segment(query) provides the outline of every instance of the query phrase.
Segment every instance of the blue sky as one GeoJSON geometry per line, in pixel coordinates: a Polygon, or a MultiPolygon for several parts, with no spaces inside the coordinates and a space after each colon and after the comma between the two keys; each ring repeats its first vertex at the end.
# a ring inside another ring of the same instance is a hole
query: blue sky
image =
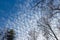
{"type": "MultiPolygon", "coordinates": [[[[21,29],[23,26],[27,26],[27,25],[26,25],[27,24],[26,21],[28,22],[28,19],[27,18],[31,18],[32,14],[31,12],[25,12],[25,13],[23,11],[27,11],[26,8],[24,9],[24,6],[30,6],[30,5],[27,4],[27,5],[24,5],[24,2],[29,1],[30,2],[30,0],[0,0],[0,27],[5,27],[6,26],[10,28],[12,27],[14,27],[16,30],[19,26],[21,29]],[[21,6],[22,8],[21,7],[19,12],[21,11],[22,12],[22,14],[24,13],[25,15],[22,15],[22,16],[18,15],[18,18],[15,17],[19,13],[16,13],[18,11],[19,8],[18,7],[21,4],[21,6]],[[21,18],[18,20],[18,18],[21,18]],[[11,17],[11,15],[13,16],[11,17]],[[16,5],[18,5],[16,6],[16,5]],[[27,19],[25,20],[25,19],[27,19]],[[31,15],[31,16],[30,16],[31,15]],[[21,20],[21,21],[20,21],[21,20]],[[25,23],[26,23],[26,24],[25,23]]],[[[23,29],[23,32],[21,32],[21,34],[27,30],[29,30],[27,28],[29,27],[29,25],[28,25],[28,27],[27,27],[23,29]]],[[[32,6],[32,3],[35,3],[33,2],[31,3],[31,6],[32,6]]],[[[31,24],[30,26],[32,26],[31,24]]],[[[15,31],[18,32],[18,31],[15,31]]],[[[27,9],[28,9],[29,7],[27,9]]],[[[36,2],[36,1],[35,1],[36,2]]],[[[33,17],[34,18],[34,17],[33,17]]],[[[29,23],[28,23],[29,24],[29,23]]]]}
{"type": "MultiPolygon", "coordinates": [[[[22,27],[28,26],[22,30],[25,32],[26,30],[29,30],[27,28],[31,26],[34,26],[35,24],[33,25],[30,24],[30,20],[34,20],[33,22],[31,21],[32,23],[36,21],[34,19],[36,19],[37,17],[34,16],[33,13],[30,11],[26,10],[30,8],[30,6],[32,7],[32,6],[35,6],[33,4],[35,4],[36,1],[32,0],[30,4],[27,2],[26,5],[25,4],[26,1],[29,1],[30,2],[30,0],[0,0],[0,27],[6,27],[7,26],[8,28],[11,28],[14,27],[16,30],[18,27],[22,28],[22,27]],[[21,8],[19,8],[19,6],[21,4],[21,8]],[[25,8],[26,6],[28,6],[28,8],[25,8]],[[21,15],[19,15],[20,13],[19,12],[21,12],[21,15]],[[18,13],[18,9],[20,9],[18,13]],[[29,23],[28,23],[28,20],[29,20],[29,23]],[[24,12],[25,11],[25,13],[24,12]],[[29,24],[27,25],[27,24],[29,24]],[[29,4],[29,5],[28,5],[29,4]],[[16,5],[17,5],[17,6],[16,5]],[[19,14],[18,14],[19,13],[19,14]],[[25,15],[24,14],[25,14],[25,15]],[[18,15],[18,16],[17,15],[18,15]],[[32,18],[31,18],[32,17],[32,18]]],[[[21,35],[23,32],[21,32],[21,35]]],[[[18,32],[18,31],[15,31],[18,32]]],[[[37,15],[37,14],[36,14],[37,15]]]]}
{"type": "Polygon", "coordinates": [[[11,11],[14,6],[16,2],[16,0],[0,0],[0,26],[3,26],[7,19],[8,19],[10,12],[9,14],[10,11],[10,9],[11,11]]]}
{"type": "MultiPolygon", "coordinates": [[[[5,16],[6,17],[10,14],[12,14],[9,12],[16,12],[15,8],[16,10],[15,5],[16,4],[18,4],[16,5],[21,4],[23,5],[25,1],[28,1],[26,0],[0,0],[0,18],[5,16]]],[[[34,0],[33,1],[31,4],[31,6],[33,2],[34,3],[38,1],[36,0],[34,2],[34,0]]],[[[17,7],[18,7],[18,6],[17,5],[17,7]]]]}
{"type": "Polygon", "coordinates": [[[19,0],[21,1],[17,0],[0,0],[0,26],[1,26],[5,25],[7,20],[9,19],[10,15],[14,15],[15,13],[16,11],[17,13],[17,9],[15,8],[18,7],[19,3],[22,4],[23,4],[25,0],[19,0]],[[15,3],[17,6],[15,7],[15,3]]]}
{"type": "MultiPolygon", "coordinates": [[[[20,4],[22,4],[23,5],[25,1],[29,1],[27,0],[0,0],[0,21],[2,21],[2,17],[3,17],[7,20],[11,14],[12,15],[15,14],[17,11],[19,3],[20,4]],[[17,5],[17,6],[15,5],[16,3],[17,5]],[[17,9],[16,10],[16,8],[17,8],[17,9]]],[[[38,1],[34,0],[36,1],[33,0],[34,1],[30,4],[33,5],[31,4],[38,1]]]]}
{"type": "Polygon", "coordinates": [[[0,18],[4,16],[6,17],[10,14],[9,13],[13,8],[17,2],[16,0],[0,0],[0,18]]]}
{"type": "Polygon", "coordinates": [[[19,38],[19,36],[24,36],[24,38],[21,39],[21,40],[24,39],[27,35],[26,33],[27,33],[27,29],[28,31],[32,28],[33,29],[34,27],[37,27],[37,21],[42,16],[40,16],[41,14],[40,14],[41,13],[39,9],[35,11],[33,10],[33,11],[29,10],[30,7],[33,7],[35,5],[35,3],[37,3],[39,0],[37,1],[37,0],[0,0],[0,27],[4,27],[7,26],[8,28],[14,28],[17,34],[18,33],[17,35],[18,35],[18,38],[17,39],[19,38]],[[19,11],[18,11],[19,8],[19,11]],[[20,6],[22,6],[20,7],[20,6]],[[27,7],[25,8],[25,7],[27,7]],[[20,14],[20,13],[22,13],[20,14]],[[27,2],[28,1],[28,2],[27,2]],[[31,1],[31,2],[30,1],[31,1]],[[30,2],[30,3],[29,3],[30,2]],[[25,4],[26,3],[26,4],[25,4]],[[34,12],[33,11],[34,11],[34,12]],[[19,14],[18,13],[19,13],[19,14]],[[19,35],[20,34],[20,35],[19,35]]]}

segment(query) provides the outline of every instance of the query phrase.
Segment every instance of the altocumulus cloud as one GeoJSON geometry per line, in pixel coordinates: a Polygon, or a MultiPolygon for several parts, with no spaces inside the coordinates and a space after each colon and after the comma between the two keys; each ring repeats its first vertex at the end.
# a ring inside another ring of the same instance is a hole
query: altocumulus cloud
{"type": "Polygon", "coordinates": [[[24,4],[19,4],[19,10],[18,8],[19,11],[13,15],[10,16],[6,23],[6,26],[5,27],[10,29],[14,29],[16,33],[15,37],[16,35],[16,38],[14,39],[19,40],[28,40],[27,35],[28,37],[28,31],[29,31],[34,28],[37,28],[37,21],[40,17],[40,12],[34,11],[30,9],[32,7],[30,3],[32,3],[32,0],[31,0],[24,2],[24,4]]]}

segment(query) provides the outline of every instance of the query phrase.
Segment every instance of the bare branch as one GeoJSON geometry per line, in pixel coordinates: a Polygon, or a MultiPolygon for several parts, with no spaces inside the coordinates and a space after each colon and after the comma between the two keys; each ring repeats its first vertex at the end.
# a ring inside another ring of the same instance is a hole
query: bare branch
{"type": "Polygon", "coordinates": [[[56,39],[57,40],[58,40],[58,39],[54,32],[49,24],[47,24],[49,28],[53,34],[56,39]]]}

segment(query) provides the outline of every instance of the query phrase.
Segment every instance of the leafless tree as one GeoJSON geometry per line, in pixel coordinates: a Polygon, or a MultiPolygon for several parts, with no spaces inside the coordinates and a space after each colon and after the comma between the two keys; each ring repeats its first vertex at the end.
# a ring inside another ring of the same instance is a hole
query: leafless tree
{"type": "Polygon", "coordinates": [[[36,6],[35,4],[33,8],[35,9],[35,7],[36,7],[40,8],[42,12],[41,11],[41,16],[42,14],[41,18],[37,21],[39,27],[43,28],[42,30],[44,30],[44,34],[47,39],[48,40],[50,39],[48,39],[50,34],[51,37],[50,31],[52,33],[56,40],[58,40],[58,38],[52,29],[50,21],[51,23],[52,19],[53,17],[54,19],[54,15],[58,13],[60,13],[59,10],[60,12],[60,3],[57,5],[59,6],[57,6],[53,4],[54,2],[54,0],[40,0],[40,1],[36,3],[36,6]],[[48,2],[46,4],[46,1],[50,1],[48,2]],[[46,13],[43,12],[44,10],[46,13]],[[40,5],[41,5],[41,6],[40,7],[40,5]],[[45,5],[45,6],[44,7],[44,5],[45,5]],[[55,11],[55,12],[54,13],[54,11],[55,11]],[[45,15],[45,16],[44,17],[44,15],[45,15]],[[41,26],[42,26],[43,27],[41,27],[41,26]]]}

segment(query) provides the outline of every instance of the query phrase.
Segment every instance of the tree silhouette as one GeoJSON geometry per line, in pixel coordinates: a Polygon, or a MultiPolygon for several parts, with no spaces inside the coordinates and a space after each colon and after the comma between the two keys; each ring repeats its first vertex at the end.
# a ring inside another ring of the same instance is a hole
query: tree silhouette
{"type": "Polygon", "coordinates": [[[9,31],[7,31],[7,40],[13,40],[14,38],[14,30],[12,29],[9,31]]]}

